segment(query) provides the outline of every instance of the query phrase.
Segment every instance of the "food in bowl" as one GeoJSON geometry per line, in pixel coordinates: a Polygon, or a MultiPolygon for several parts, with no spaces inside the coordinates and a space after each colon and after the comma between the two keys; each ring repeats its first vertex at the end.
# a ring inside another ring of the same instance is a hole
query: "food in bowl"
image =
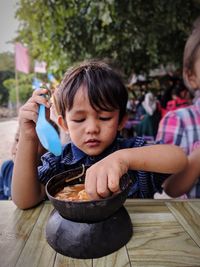
{"type": "MultiPolygon", "coordinates": [[[[120,180],[120,185],[121,191],[117,194],[113,194],[107,198],[103,198],[96,200],[91,199],[87,201],[62,199],[58,199],[55,197],[57,193],[64,189],[66,187],[73,186],[77,184],[84,184],[85,180],[85,171],[83,174],[83,167],[78,167],[73,169],[65,171],[52,177],[47,183],[45,187],[46,193],[49,199],[55,208],[63,218],[74,221],[79,222],[96,222],[101,221],[107,218],[116,212],[120,208],[121,208],[127,197],[129,191],[130,179],[128,174],[123,175],[120,180]],[[80,174],[82,175],[80,178],[80,174]],[[74,179],[78,177],[78,179],[74,179]]],[[[84,169],[86,170],[89,166],[84,169]]]]}
{"type": "Polygon", "coordinates": [[[74,201],[86,201],[91,200],[91,199],[87,193],[86,193],[85,189],[84,184],[74,184],[76,185],[69,186],[65,186],[62,190],[57,193],[56,193],[54,197],[59,200],[74,201]]]}

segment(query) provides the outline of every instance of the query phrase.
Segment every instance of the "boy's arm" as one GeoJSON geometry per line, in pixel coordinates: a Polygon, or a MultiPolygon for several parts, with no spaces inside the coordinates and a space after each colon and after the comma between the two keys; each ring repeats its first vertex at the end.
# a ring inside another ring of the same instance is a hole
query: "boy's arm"
{"type": "Polygon", "coordinates": [[[120,150],[115,153],[122,153],[121,157],[126,164],[128,164],[128,169],[137,170],[141,170],[151,172],[164,173],[168,174],[169,173],[175,173],[179,172],[184,168],[187,163],[187,158],[184,152],[180,147],[174,145],[170,145],[164,144],[160,145],[156,145],[146,146],[135,148],[131,148],[124,150],[126,151],[120,150]]]}
{"type": "Polygon", "coordinates": [[[42,95],[47,93],[47,89],[39,89],[34,91],[32,96],[20,109],[19,115],[20,129],[19,141],[15,160],[12,181],[11,189],[12,193],[12,198],[15,204],[20,208],[24,209],[32,207],[39,203],[44,198],[45,194],[44,186],[40,184],[37,177],[38,149],[38,145],[39,141],[35,129],[35,125],[37,121],[38,113],[38,104],[42,104],[49,108],[49,105],[47,101],[42,95]]]}
{"type": "Polygon", "coordinates": [[[119,180],[121,176],[129,170],[141,170],[151,172],[165,173],[167,174],[181,172],[187,163],[187,158],[185,154],[182,149],[176,146],[172,145],[154,145],[152,146],[145,146],[141,147],[124,149],[116,151],[102,160],[98,162],[89,168],[86,173],[86,178],[85,185],[87,193],[94,199],[100,196],[104,197],[108,196],[110,191],[115,193],[119,188],[119,180]]]}
{"type": "Polygon", "coordinates": [[[173,197],[178,197],[188,192],[193,186],[195,182],[200,176],[200,163],[199,165],[200,157],[200,149],[197,149],[191,153],[188,157],[188,161],[189,161],[188,165],[186,165],[185,169],[179,173],[171,175],[163,184],[164,191],[170,196],[173,197]]]}
{"type": "Polygon", "coordinates": [[[45,193],[44,186],[38,181],[37,174],[37,149],[38,145],[36,141],[32,140],[24,140],[22,135],[19,141],[17,154],[15,160],[13,172],[12,183],[12,199],[17,206],[22,209],[33,207],[44,199],[45,193]]]}

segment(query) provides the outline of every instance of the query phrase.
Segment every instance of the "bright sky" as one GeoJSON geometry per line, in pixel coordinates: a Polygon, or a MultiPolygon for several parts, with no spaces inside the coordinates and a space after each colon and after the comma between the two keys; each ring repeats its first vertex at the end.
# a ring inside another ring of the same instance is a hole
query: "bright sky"
{"type": "Polygon", "coordinates": [[[0,0],[0,53],[10,51],[10,52],[14,52],[14,45],[9,43],[16,35],[17,29],[19,24],[15,17],[15,12],[17,8],[17,4],[18,0],[0,0]]]}

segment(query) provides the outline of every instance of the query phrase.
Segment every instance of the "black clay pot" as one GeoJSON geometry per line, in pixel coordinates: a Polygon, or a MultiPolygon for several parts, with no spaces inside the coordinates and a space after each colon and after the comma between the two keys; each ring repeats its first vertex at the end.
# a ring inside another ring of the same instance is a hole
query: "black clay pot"
{"type": "Polygon", "coordinates": [[[80,178],[78,182],[77,180],[68,182],[69,179],[82,173],[84,169],[81,167],[76,169],[64,172],[55,176],[50,179],[46,185],[46,193],[49,199],[55,208],[60,214],[60,215],[66,219],[78,222],[94,222],[101,221],[107,218],[113,214],[122,206],[125,201],[127,197],[130,183],[130,178],[129,180],[128,174],[124,175],[120,180],[121,192],[105,199],[90,201],[71,201],[59,200],[54,197],[56,193],[63,189],[66,185],[67,186],[73,185],[79,183],[84,183],[85,172],[80,178]]]}
{"type": "Polygon", "coordinates": [[[132,235],[132,226],[130,218],[125,208],[123,206],[116,211],[113,215],[102,221],[93,223],[86,223],[76,222],[65,219],[55,210],[53,210],[47,223],[46,230],[46,237],[49,244],[54,250],[63,255],[68,256],[74,258],[83,259],[87,259],[98,258],[109,254],[119,249],[127,243],[130,239],[132,235]]]}

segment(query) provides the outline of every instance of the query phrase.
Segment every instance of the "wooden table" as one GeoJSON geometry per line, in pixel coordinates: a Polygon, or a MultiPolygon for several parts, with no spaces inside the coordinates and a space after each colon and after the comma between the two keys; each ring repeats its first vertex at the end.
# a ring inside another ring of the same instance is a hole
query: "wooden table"
{"type": "Polygon", "coordinates": [[[45,228],[48,217],[52,209],[52,205],[48,202],[45,202],[36,208],[24,211],[17,209],[15,205],[10,201],[0,201],[0,267],[11,267],[15,266],[19,267],[55,267],[74,266],[87,267],[126,266],[150,266],[154,267],[158,266],[162,267],[167,266],[200,266],[200,200],[127,200],[125,205],[130,215],[132,221],[134,234],[126,246],[108,256],[97,259],[81,260],[69,258],[55,252],[47,243],[45,237],[45,228]]]}

